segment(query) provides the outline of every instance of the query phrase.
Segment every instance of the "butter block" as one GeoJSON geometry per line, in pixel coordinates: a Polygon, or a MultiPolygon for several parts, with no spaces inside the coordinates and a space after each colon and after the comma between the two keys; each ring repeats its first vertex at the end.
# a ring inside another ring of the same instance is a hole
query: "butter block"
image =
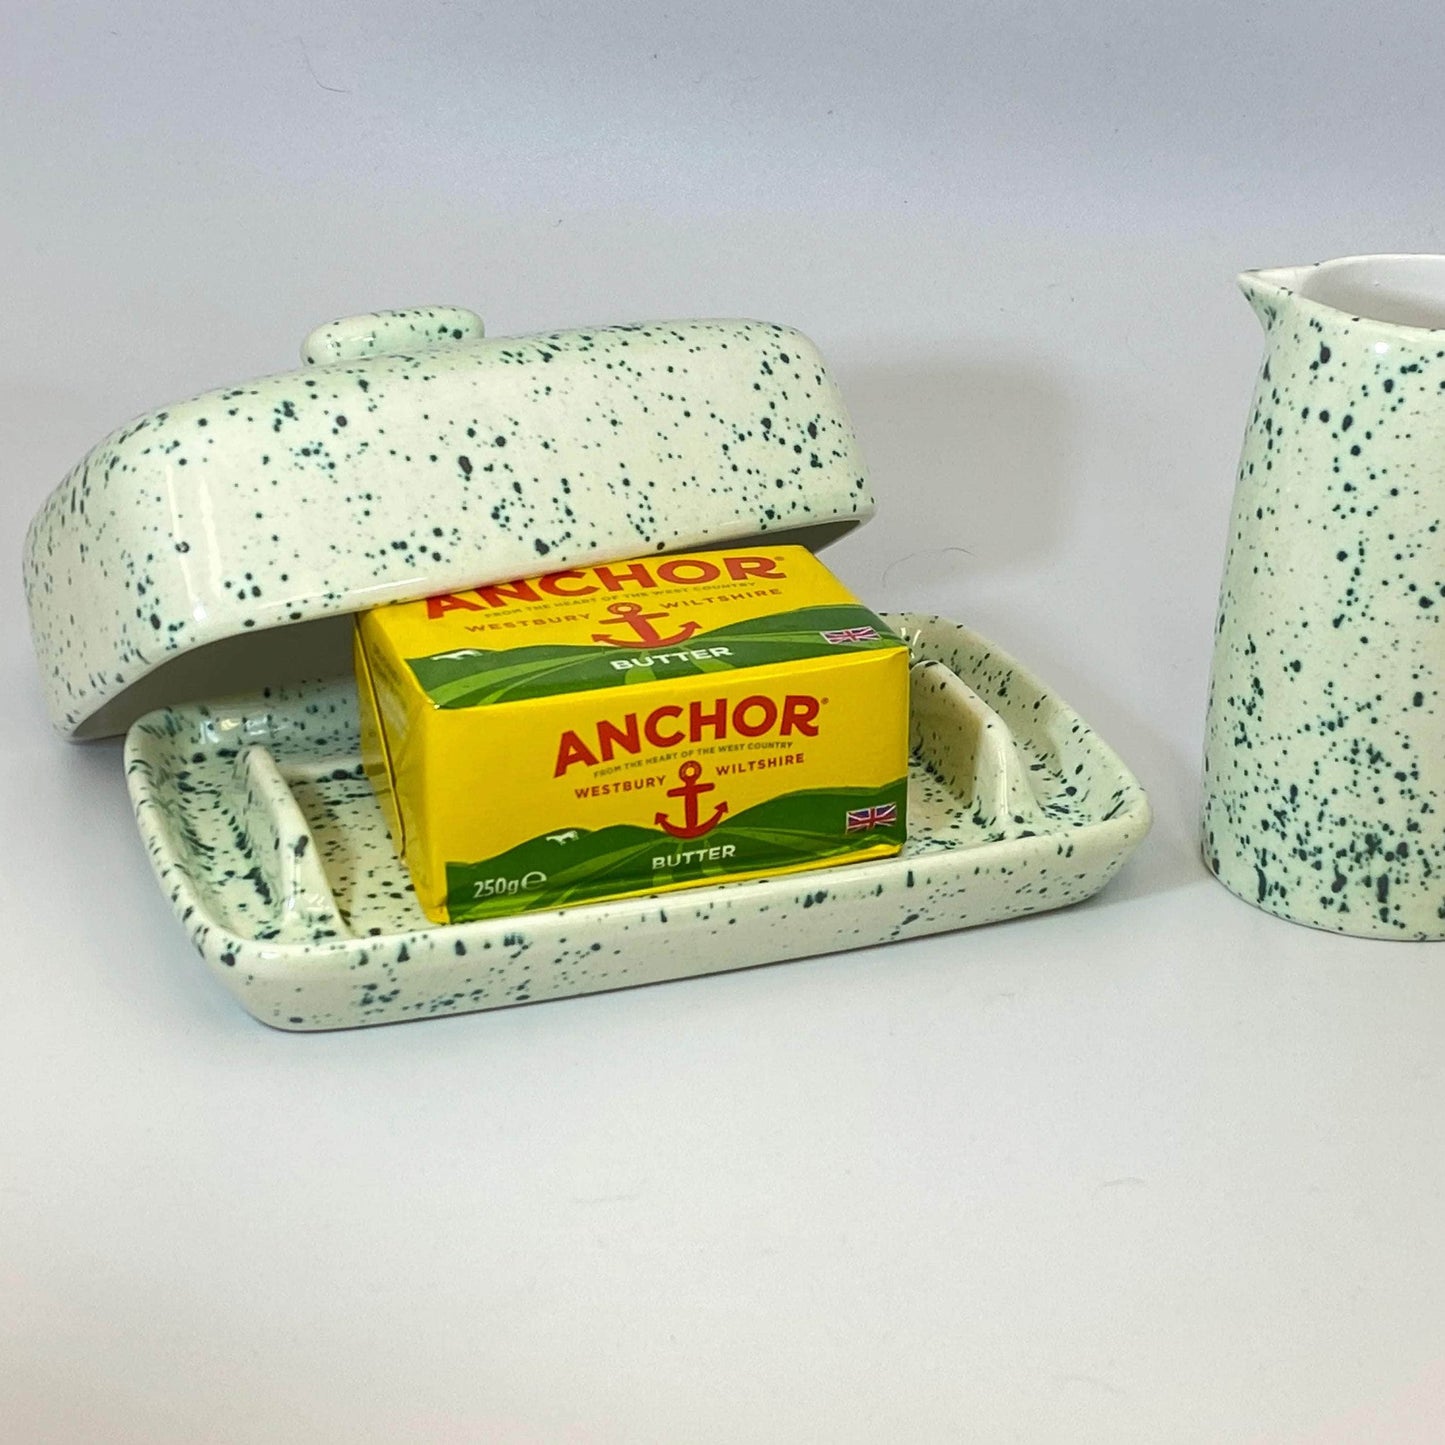
{"type": "Polygon", "coordinates": [[[802,547],[779,545],[648,558],[575,569],[370,610],[356,618],[355,647],[364,764],[422,907],[435,922],[461,922],[894,855],[906,837],[909,654],[906,645],[802,547]]]}

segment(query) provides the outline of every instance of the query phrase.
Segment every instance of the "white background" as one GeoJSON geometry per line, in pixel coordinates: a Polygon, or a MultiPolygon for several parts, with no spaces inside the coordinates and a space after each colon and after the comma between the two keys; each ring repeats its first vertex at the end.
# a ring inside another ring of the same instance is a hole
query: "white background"
{"type": "Polygon", "coordinates": [[[1207,658],[1233,469],[1261,341],[1232,273],[1364,250],[1443,250],[1439,7],[1349,4],[704,4],[12,3],[0,18],[0,403],[5,629],[0,696],[0,1437],[8,1442],[539,1441],[1421,1441],[1445,1438],[1443,946],[1363,943],[1289,927],[1237,902],[1203,874],[1193,843],[1207,658]],[[293,363],[301,335],[333,315],[438,301],[473,306],[496,334],[612,320],[739,314],[795,324],[814,338],[840,378],[874,474],[881,515],[828,557],[871,603],[947,612],[1011,649],[1080,709],[1137,770],[1157,809],[1155,834],[1105,894],[1074,911],[904,945],[627,993],[349,1034],[286,1036],[253,1023],[204,973],[151,876],[128,810],[116,744],[68,747],[47,730],[24,626],[17,553],[27,517],[83,450],[139,410],[293,363]]]}

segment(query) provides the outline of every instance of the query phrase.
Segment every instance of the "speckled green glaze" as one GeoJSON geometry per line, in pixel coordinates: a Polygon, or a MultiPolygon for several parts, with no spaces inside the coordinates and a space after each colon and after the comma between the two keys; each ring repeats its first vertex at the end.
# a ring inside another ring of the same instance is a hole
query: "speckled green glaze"
{"type": "Polygon", "coordinates": [[[908,841],[901,857],[820,871],[460,925],[432,926],[420,911],[359,764],[355,693],[349,682],[159,711],[134,724],[126,744],[126,770],[142,834],[163,889],[211,970],[250,1013],[270,1025],[293,1030],[333,1029],[439,1016],[739,968],[960,928],[1075,903],[1106,884],[1149,827],[1149,804],[1127,769],[1064,703],[1006,656],[966,629],[938,619],[907,615],[891,618],[914,651],[908,841]]]}
{"type": "MultiPolygon", "coordinates": [[[[62,731],[85,736],[120,730],[155,702],[215,694],[214,678],[236,676],[228,665],[179,678],[175,668],[213,646],[255,633],[336,618],[363,607],[593,562],[783,533],[808,542],[871,516],[873,500],[851,426],[835,385],[813,345],[792,329],[749,321],[660,322],[486,340],[472,312],[435,308],[347,318],[314,331],[302,348],[307,368],[212,392],[147,414],[106,438],[73,469],[34,518],[25,546],[24,573],[33,634],[52,718],[62,731]],[[125,712],[122,700],[145,683],[153,701],[125,712]]],[[[279,680],[280,645],[252,669],[259,680],[279,680]]],[[[329,662],[344,663],[345,629],[331,629],[329,662]]]]}
{"type": "Polygon", "coordinates": [[[1241,459],[1218,616],[1206,735],[1203,846],[1206,862],[1225,885],[1252,904],[1291,920],[1345,933],[1395,939],[1445,938],[1445,636],[1445,535],[1445,257],[1374,257],[1244,275],[1240,282],[1267,331],[1267,346],[1241,459]]]}

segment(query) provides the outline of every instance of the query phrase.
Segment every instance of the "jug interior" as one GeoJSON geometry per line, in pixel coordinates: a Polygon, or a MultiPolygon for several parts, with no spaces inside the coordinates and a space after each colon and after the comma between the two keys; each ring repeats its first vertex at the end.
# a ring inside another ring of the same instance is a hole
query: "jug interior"
{"type": "Polygon", "coordinates": [[[1425,255],[1400,255],[1346,258],[1324,263],[1313,269],[1299,288],[1300,296],[1367,321],[1421,328],[1445,328],[1445,256],[1425,255]]]}

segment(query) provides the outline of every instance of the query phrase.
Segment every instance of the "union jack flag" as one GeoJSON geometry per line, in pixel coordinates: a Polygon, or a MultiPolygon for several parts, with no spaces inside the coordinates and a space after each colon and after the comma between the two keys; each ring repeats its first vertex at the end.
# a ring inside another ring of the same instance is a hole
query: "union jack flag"
{"type": "Polygon", "coordinates": [[[888,803],[846,812],[846,832],[860,831],[897,824],[897,804],[888,803]]]}
{"type": "Polygon", "coordinates": [[[879,631],[870,625],[839,630],[825,630],[821,632],[822,639],[833,645],[879,640],[879,631]]]}

